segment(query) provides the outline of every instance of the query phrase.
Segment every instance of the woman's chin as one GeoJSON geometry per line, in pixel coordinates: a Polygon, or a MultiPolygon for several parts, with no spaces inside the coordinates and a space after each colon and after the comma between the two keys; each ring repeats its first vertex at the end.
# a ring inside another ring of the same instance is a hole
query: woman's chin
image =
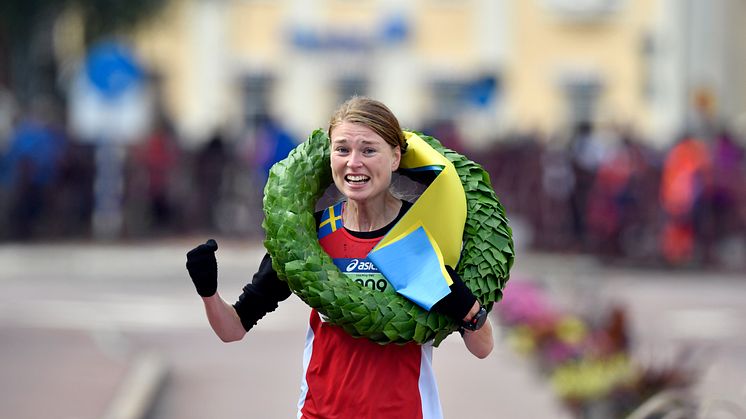
{"type": "Polygon", "coordinates": [[[368,194],[359,193],[355,192],[351,192],[351,194],[348,190],[347,192],[343,193],[349,202],[350,201],[360,203],[366,202],[369,198],[368,194]]]}
{"type": "Polygon", "coordinates": [[[348,201],[352,201],[356,202],[361,203],[368,201],[372,196],[369,190],[358,188],[346,188],[341,192],[344,194],[348,201]]]}

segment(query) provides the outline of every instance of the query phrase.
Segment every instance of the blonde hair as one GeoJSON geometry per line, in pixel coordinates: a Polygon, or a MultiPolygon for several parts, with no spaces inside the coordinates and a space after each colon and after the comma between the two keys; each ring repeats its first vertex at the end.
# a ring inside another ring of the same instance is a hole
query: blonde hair
{"type": "Polygon", "coordinates": [[[332,130],[344,122],[349,122],[364,125],[372,130],[393,147],[399,146],[403,154],[406,151],[407,143],[398,120],[391,110],[381,102],[367,97],[359,96],[353,96],[342,104],[333,114],[330,120],[328,130],[328,134],[331,139],[332,130]]]}

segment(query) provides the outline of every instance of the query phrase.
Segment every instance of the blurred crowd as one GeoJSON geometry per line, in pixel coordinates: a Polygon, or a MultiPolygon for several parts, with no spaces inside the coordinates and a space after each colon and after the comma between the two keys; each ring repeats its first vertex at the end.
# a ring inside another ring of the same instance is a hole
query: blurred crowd
{"type": "Polygon", "coordinates": [[[276,122],[267,117],[253,121],[252,130],[240,136],[217,132],[199,142],[198,146],[186,147],[167,118],[160,116],[151,131],[131,144],[114,146],[122,161],[122,180],[104,184],[104,188],[117,188],[122,201],[116,237],[97,237],[93,220],[97,211],[96,192],[106,180],[97,175],[101,145],[76,138],[67,128],[59,108],[46,101],[36,101],[25,111],[17,112],[9,129],[0,132],[0,241],[85,240],[94,238],[137,239],[207,233],[225,236],[251,237],[261,234],[261,210],[262,188],[271,164],[287,155],[296,142],[276,122]]]}
{"type": "Polygon", "coordinates": [[[580,122],[571,133],[565,136],[519,135],[498,144],[482,157],[485,167],[491,174],[494,187],[512,217],[520,217],[530,228],[530,246],[542,250],[592,253],[608,261],[664,266],[744,268],[744,230],[746,226],[746,181],[743,140],[724,127],[685,132],[666,147],[655,149],[631,130],[623,128],[600,128],[580,122]]]}
{"type": "MultiPolygon", "coordinates": [[[[568,135],[516,134],[494,140],[488,148],[470,149],[468,138],[460,138],[451,124],[439,124],[422,130],[484,166],[491,176],[492,183],[511,220],[526,226],[523,244],[542,251],[593,253],[607,260],[675,266],[702,266],[744,268],[744,230],[746,226],[746,164],[742,139],[724,127],[685,133],[665,147],[657,149],[628,129],[580,123],[568,135]]],[[[295,138],[269,117],[258,118],[241,136],[216,133],[196,147],[185,147],[166,117],[160,117],[149,134],[129,145],[119,147],[124,155],[124,177],[120,185],[122,198],[120,239],[133,239],[207,232],[242,237],[261,237],[261,191],[270,165],[284,157],[301,138],[295,138]]],[[[63,115],[49,102],[39,101],[19,112],[0,131],[0,241],[91,239],[96,185],[96,145],[74,138],[66,129],[63,115]]]]}

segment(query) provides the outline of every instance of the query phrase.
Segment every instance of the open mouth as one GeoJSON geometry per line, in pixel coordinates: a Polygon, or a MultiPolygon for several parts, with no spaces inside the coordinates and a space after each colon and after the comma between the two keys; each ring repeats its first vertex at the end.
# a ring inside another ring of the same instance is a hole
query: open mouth
{"type": "Polygon", "coordinates": [[[349,175],[345,176],[345,181],[351,184],[358,184],[358,185],[367,183],[370,179],[370,177],[363,175],[349,175]]]}

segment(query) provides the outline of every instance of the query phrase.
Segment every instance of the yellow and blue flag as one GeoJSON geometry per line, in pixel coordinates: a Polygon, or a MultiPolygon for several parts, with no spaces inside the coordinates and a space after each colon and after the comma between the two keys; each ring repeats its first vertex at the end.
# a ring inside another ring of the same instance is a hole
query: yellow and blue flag
{"type": "Polygon", "coordinates": [[[318,231],[318,240],[334,232],[343,226],[342,217],[342,210],[344,202],[341,201],[336,204],[324,210],[321,216],[318,231]]]}
{"type": "Polygon", "coordinates": [[[436,172],[437,176],[398,223],[384,237],[368,256],[398,292],[427,310],[449,293],[452,281],[444,265],[455,267],[459,261],[467,209],[464,189],[455,168],[451,162],[414,133],[405,132],[408,144],[408,150],[402,157],[399,169],[415,171],[430,170],[436,172]]]}

